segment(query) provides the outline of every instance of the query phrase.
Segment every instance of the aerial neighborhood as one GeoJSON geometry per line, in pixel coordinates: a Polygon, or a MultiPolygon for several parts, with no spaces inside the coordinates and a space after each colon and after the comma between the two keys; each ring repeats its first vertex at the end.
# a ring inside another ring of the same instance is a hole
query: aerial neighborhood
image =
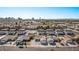
{"type": "Polygon", "coordinates": [[[0,18],[0,46],[9,46],[18,48],[20,48],[18,49],[23,48],[21,49],[31,47],[36,48],[41,47],[39,48],[43,47],[41,48],[46,47],[53,47],[51,48],[55,47],[53,48],[57,47],[55,48],[68,47],[79,47],[79,20],[75,19],[77,20],[72,19],[74,20],[68,19],[63,19],[65,20],[59,19],[60,20],[55,19],[51,20],[52,19],[33,19],[35,18],[29,19],[24,19],[20,18],[16,19],[12,17],[7,17],[9,18],[0,18]]]}

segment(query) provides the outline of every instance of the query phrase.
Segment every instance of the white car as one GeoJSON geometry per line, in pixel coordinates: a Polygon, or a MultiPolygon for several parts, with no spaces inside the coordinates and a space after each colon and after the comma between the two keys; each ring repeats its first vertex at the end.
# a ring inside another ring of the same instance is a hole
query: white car
{"type": "Polygon", "coordinates": [[[70,47],[78,47],[78,44],[75,42],[67,42],[67,45],[70,47]]]}

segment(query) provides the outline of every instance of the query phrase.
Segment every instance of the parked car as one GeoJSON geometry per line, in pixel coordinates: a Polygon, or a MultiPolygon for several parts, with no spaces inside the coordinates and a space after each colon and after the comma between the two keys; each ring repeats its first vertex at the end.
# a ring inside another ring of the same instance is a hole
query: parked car
{"type": "Polygon", "coordinates": [[[55,45],[57,44],[53,41],[55,40],[50,40],[47,42],[51,45],[55,45]]]}
{"type": "Polygon", "coordinates": [[[16,42],[16,46],[19,45],[26,45],[26,41],[21,40],[17,40],[16,42]]]}
{"type": "Polygon", "coordinates": [[[17,33],[15,32],[12,32],[8,33],[8,35],[15,35],[17,33]]]}
{"type": "Polygon", "coordinates": [[[25,35],[27,33],[24,31],[20,31],[19,30],[18,35],[25,35]]]}
{"type": "Polygon", "coordinates": [[[72,32],[67,32],[67,35],[74,35],[74,33],[72,32]]]}
{"type": "Polygon", "coordinates": [[[75,35],[73,31],[71,30],[66,30],[67,35],[75,35]]]}
{"type": "Polygon", "coordinates": [[[6,44],[8,42],[5,40],[0,40],[0,45],[6,44]]]}
{"type": "Polygon", "coordinates": [[[36,42],[40,42],[40,39],[35,39],[36,42]]]}
{"type": "Polygon", "coordinates": [[[17,45],[21,44],[22,40],[16,40],[16,45],[17,45]]]}
{"type": "Polygon", "coordinates": [[[23,45],[19,45],[16,47],[20,48],[24,48],[23,45]]]}
{"type": "Polygon", "coordinates": [[[3,32],[0,32],[0,35],[5,35],[7,33],[3,32]]]}
{"type": "Polygon", "coordinates": [[[63,32],[57,32],[58,35],[65,35],[65,33],[63,32]]]}
{"type": "Polygon", "coordinates": [[[78,44],[74,41],[67,41],[67,45],[70,47],[78,47],[78,44]]]}
{"type": "Polygon", "coordinates": [[[55,41],[53,40],[55,39],[50,38],[47,40],[50,45],[56,45],[55,41]]]}
{"type": "Polygon", "coordinates": [[[48,45],[48,44],[47,40],[42,40],[40,41],[42,45],[48,45]]]}
{"type": "Polygon", "coordinates": [[[47,32],[48,35],[56,35],[56,33],[54,32],[47,32]]]}

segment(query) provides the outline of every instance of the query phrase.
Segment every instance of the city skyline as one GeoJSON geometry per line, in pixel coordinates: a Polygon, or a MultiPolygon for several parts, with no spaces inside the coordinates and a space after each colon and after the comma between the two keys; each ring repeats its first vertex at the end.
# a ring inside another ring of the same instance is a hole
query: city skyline
{"type": "Polygon", "coordinates": [[[65,18],[63,19],[68,18],[78,19],[79,17],[79,7],[0,7],[0,17],[12,17],[16,18],[20,17],[24,19],[30,18],[34,17],[35,19],[39,19],[40,17],[46,19],[61,19],[65,18]]]}

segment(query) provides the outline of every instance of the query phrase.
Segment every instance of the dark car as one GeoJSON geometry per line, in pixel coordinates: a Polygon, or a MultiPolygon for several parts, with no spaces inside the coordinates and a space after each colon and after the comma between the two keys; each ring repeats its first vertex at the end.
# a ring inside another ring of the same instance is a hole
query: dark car
{"type": "Polygon", "coordinates": [[[12,33],[14,32],[11,32],[7,34],[10,35],[15,35],[16,33],[17,32],[12,33]]]}
{"type": "Polygon", "coordinates": [[[57,32],[58,35],[65,35],[65,33],[63,32],[57,32]]]}
{"type": "Polygon", "coordinates": [[[19,42],[15,45],[19,48],[25,48],[22,46],[27,44],[23,42],[19,42]]]}
{"type": "Polygon", "coordinates": [[[40,39],[35,39],[36,42],[40,42],[40,39]]]}
{"type": "Polygon", "coordinates": [[[0,35],[5,35],[7,33],[1,32],[0,31],[0,35]]]}
{"type": "Polygon", "coordinates": [[[25,32],[20,32],[22,31],[18,32],[18,35],[25,35],[27,33],[25,32]]]}
{"type": "Polygon", "coordinates": [[[54,32],[50,32],[46,34],[52,35],[56,35],[56,33],[54,32]]]}
{"type": "Polygon", "coordinates": [[[16,47],[20,48],[24,48],[23,45],[19,45],[16,47]]]}
{"type": "Polygon", "coordinates": [[[23,41],[19,40],[17,41],[16,42],[16,46],[21,45],[26,45],[26,41],[23,41]]]}
{"type": "Polygon", "coordinates": [[[74,33],[72,32],[67,32],[67,35],[74,35],[74,33]]]}
{"type": "Polygon", "coordinates": [[[5,40],[0,40],[0,45],[6,44],[7,41],[5,40]]]}
{"type": "Polygon", "coordinates": [[[21,42],[23,41],[18,40],[16,42],[16,46],[23,43],[21,42]]]}
{"type": "Polygon", "coordinates": [[[75,35],[73,31],[71,30],[66,30],[67,35],[75,35]]]}
{"type": "Polygon", "coordinates": [[[46,35],[46,33],[45,32],[41,32],[41,33],[38,34],[40,35],[46,35]]]}

